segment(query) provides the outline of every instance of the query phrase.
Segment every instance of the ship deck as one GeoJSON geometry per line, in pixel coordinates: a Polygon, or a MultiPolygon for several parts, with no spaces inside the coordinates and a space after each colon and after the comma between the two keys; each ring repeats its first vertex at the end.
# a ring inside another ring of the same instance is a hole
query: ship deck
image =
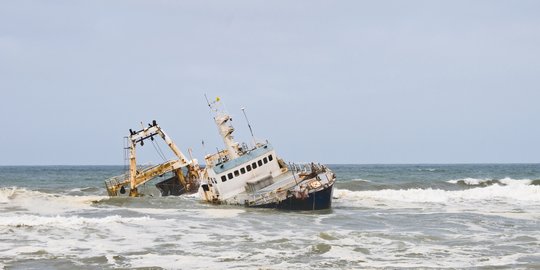
{"type": "Polygon", "coordinates": [[[275,178],[275,182],[272,184],[253,193],[253,196],[260,196],[279,189],[284,190],[286,190],[296,185],[297,185],[297,183],[301,182],[298,175],[293,176],[293,174],[289,171],[287,172],[282,174],[275,178]]]}

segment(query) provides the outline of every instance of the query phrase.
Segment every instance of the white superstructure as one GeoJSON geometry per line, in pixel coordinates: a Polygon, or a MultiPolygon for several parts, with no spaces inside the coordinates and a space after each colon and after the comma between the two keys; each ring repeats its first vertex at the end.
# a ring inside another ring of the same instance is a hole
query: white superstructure
{"type": "Polygon", "coordinates": [[[326,167],[313,164],[306,170],[291,172],[283,160],[279,159],[273,147],[268,142],[262,143],[255,142],[255,146],[249,149],[245,143],[241,145],[235,141],[233,135],[234,129],[231,123],[232,119],[222,108],[221,102],[219,98],[208,104],[214,115],[216,125],[225,145],[225,149],[205,157],[206,167],[199,191],[202,198],[210,203],[241,204],[251,206],[267,203],[278,203],[288,198],[293,190],[307,194],[310,190],[321,189],[327,187],[331,189],[335,176],[326,167]],[[319,173],[325,178],[321,179],[319,173]]]}

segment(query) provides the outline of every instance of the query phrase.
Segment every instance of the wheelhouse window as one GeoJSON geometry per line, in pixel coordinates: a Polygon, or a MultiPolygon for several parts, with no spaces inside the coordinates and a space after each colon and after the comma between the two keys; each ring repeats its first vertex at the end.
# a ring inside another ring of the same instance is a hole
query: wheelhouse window
{"type": "Polygon", "coordinates": [[[262,160],[259,160],[258,163],[259,166],[262,166],[263,165],[262,160]]]}
{"type": "Polygon", "coordinates": [[[248,172],[252,170],[251,165],[247,165],[247,167],[246,167],[248,172]]]}
{"type": "Polygon", "coordinates": [[[237,177],[240,175],[239,171],[237,170],[234,172],[234,176],[237,177]]]}
{"type": "Polygon", "coordinates": [[[245,174],[246,173],[246,169],[245,168],[241,168],[240,170],[241,174],[245,174]]]}
{"type": "Polygon", "coordinates": [[[268,162],[268,161],[267,157],[264,157],[263,160],[264,164],[267,164],[268,162]]]}
{"type": "Polygon", "coordinates": [[[254,169],[258,168],[257,167],[257,163],[253,162],[255,163],[252,163],[253,170],[254,169]]]}
{"type": "Polygon", "coordinates": [[[233,177],[233,173],[228,173],[228,178],[230,181],[233,177]]]}
{"type": "Polygon", "coordinates": [[[271,155],[269,155],[268,158],[269,161],[272,161],[273,160],[273,156],[271,155]]]}
{"type": "Polygon", "coordinates": [[[224,175],[222,176],[221,177],[221,181],[224,182],[227,180],[226,176],[224,175]]]}

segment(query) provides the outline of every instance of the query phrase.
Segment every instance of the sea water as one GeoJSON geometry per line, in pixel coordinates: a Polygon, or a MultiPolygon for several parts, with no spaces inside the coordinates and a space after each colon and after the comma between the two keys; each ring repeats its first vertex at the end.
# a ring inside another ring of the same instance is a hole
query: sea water
{"type": "MultiPolygon", "coordinates": [[[[0,167],[0,269],[99,269],[122,268],[207,269],[367,269],[423,268],[526,269],[540,269],[540,164],[491,165],[331,165],[337,176],[332,210],[295,212],[205,204],[195,195],[174,197],[108,198],[103,183],[103,179],[123,173],[123,166],[78,166],[0,167]]],[[[155,188],[149,183],[146,188],[155,188]]]]}

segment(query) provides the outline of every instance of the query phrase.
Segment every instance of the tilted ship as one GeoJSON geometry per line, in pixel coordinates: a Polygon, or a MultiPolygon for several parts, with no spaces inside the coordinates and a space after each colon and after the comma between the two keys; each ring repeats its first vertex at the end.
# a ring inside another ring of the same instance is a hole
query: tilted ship
{"type": "Polygon", "coordinates": [[[156,184],[162,196],[187,194],[197,192],[200,180],[201,170],[196,159],[188,159],[172,140],[155,121],[138,131],[129,130],[131,134],[126,139],[124,150],[125,159],[129,163],[129,167],[124,174],[110,178],[104,181],[109,196],[113,197],[120,196],[125,196],[136,197],[146,195],[139,190],[148,182],[160,177],[166,176],[166,179],[156,184]],[[175,159],[167,160],[161,164],[144,167],[137,165],[136,150],[136,145],[144,146],[144,142],[149,140],[153,145],[155,138],[162,138],[175,155],[175,159]]]}
{"type": "MultiPolygon", "coordinates": [[[[235,141],[233,136],[234,130],[231,116],[223,110],[221,102],[219,98],[208,104],[214,116],[214,120],[226,148],[215,153],[205,156],[205,168],[200,168],[196,159],[188,159],[158,125],[155,121],[139,131],[131,131],[125,148],[129,153],[129,169],[125,174],[111,178],[105,181],[106,187],[110,196],[142,196],[139,187],[160,176],[169,175],[166,179],[156,184],[162,196],[187,194],[197,192],[203,201],[214,204],[242,205],[248,207],[270,208],[292,210],[318,210],[331,208],[333,188],[336,179],[335,174],[325,165],[310,163],[302,165],[287,163],[277,155],[275,150],[269,142],[255,142],[251,148],[245,143],[241,144],[235,141]],[[135,148],[137,144],[144,145],[144,141],[150,139],[153,143],[154,137],[161,137],[177,157],[161,164],[143,168],[137,166],[135,148]]],[[[252,136],[251,125],[247,122],[252,136]]]]}
{"type": "MultiPolygon", "coordinates": [[[[232,119],[222,108],[219,98],[208,104],[214,115],[214,120],[225,145],[226,149],[205,157],[206,166],[199,190],[200,196],[207,202],[218,204],[226,204],[243,205],[250,207],[272,208],[294,210],[315,210],[331,208],[333,188],[336,179],[335,175],[330,169],[323,165],[312,163],[302,165],[288,164],[278,157],[274,148],[269,142],[259,143],[254,141],[255,145],[250,149],[245,143],[241,145],[234,141],[233,135],[234,129],[231,123],[232,119]]],[[[251,132],[251,126],[248,120],[248,125],[251,132]]]]}

